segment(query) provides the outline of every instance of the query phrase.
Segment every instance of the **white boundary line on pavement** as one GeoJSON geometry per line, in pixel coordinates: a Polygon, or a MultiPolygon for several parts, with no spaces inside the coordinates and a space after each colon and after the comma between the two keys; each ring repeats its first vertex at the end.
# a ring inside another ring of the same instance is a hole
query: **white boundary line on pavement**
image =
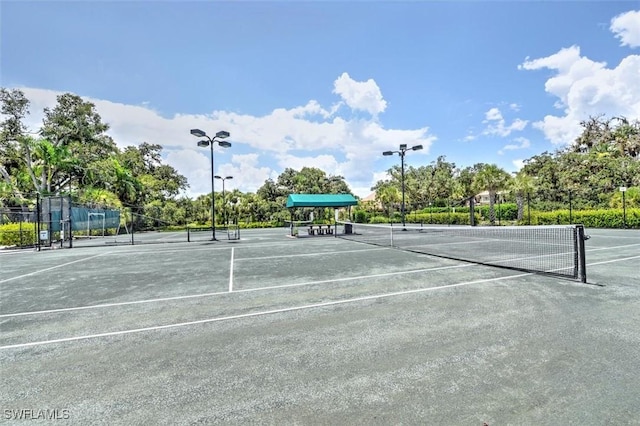
{"type": "MultiPolygon", "coordinates": [[[[169,301],[217,296],[229,294],[227,290],[218,292],[204,293],[197,294],[132,301],[111,303],[65,308],[4,314],[0,315],[0,318],[56,313],[103,308],[131,305],[169,301]]],[[[461,264],[459,265],[445,266],[413,270],[384,273],[322,280],[263,287],[234,290],[234,293],[241,293],[263,291],[293,287],[297,287],[336,282],[342,282],[381,277],[420,273],[447,269],[477,266],[472,264],[461,264]]]]}
{"type": "Polygon", "coordinates": [[[453,288],[483,283],[493,282],[533,275],[530,273],[522,273],[520,274],[512,275],[501,277],[476,280],[441,286],[401,291],[383,294],[372,295],[334,301],[290,307],[257,312],[220,317],[216,317],[207,319],[156,326],[110,332],[78,336],[2,346],[0,346],[0,350],[22,348],[38,346],[57,343],[61,343],[116,336],[190,326],[237,319],[242,319],[303,310],[339,305],[406,295],[453,288]]]}

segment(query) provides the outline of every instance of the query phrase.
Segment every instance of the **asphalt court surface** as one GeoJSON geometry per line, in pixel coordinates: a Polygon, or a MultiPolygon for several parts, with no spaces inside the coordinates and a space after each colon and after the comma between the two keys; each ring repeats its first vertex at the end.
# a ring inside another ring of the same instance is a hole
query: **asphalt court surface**
{"type": "MultiPolygon", "coordinates": [[[[288,238],[284,229],[243,231],[241,241],[127,245],[97,244],[87,248],[0,253],[0,362],[3,372],[0,382],[0,410],[67,410],[71,424],[142,424],[245,423],[376,424],[433,422],[451,424],[584,424],[635,424],[640,416],[640,329],[640,275],[636,266],[640,258],[640,230],[587,230],[587,284],[381,248],[330,237],[288,238]]],[[[149,241],[174,238],[168,235],[148,235],[149,241]]]]}

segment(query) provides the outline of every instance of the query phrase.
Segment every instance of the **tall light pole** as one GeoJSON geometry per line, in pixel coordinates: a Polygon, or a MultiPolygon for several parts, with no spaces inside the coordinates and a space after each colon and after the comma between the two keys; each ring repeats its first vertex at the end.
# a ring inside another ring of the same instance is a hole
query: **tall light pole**
{"type": "Polygon", "coordinates": [[[383,156],[389,156],[398,153],[401,158],[401,186],[402,198],[401,213],[403,230],[407,230],[405,228],[405,189],[404,166],[404,157],[407,151],[411,150],[415,151],[423,149],[423,145],[416,145],[410,148],[407,148],[407,144],[400,144],[400,147],[398,151],[387,151],[383,152],[383,156]]]}
{"type": "Polygon", "coordinates": [[[215,207],[214,184],[214,170],[213,145],[216,143],[223,148],[227,148],[231,147],[231,143],[218,139],[224,139],[230,136],[229,132],[225,131],[220,131],[212,138],[208,136],[205,132],[199,129],[191,129],[190,133],[197,137],[203,137],[207,140],[201,140],[196,144],[200,147],[210,147],[211,173],[212,204],[211,212],[212,222],[212,241],[216,241],[215,230],[215,207]]]}
{"type": "Polygon", "coordinates": [[[225,192],[225,180],[232,179],[233,179],[233,176],[230,176],[222,177],[216,174],[213,178],[222,180],[222,190],[223,204],[224,210],[223,208],[224,214],[224,219],[225,227],[227,224],[226,201],[225,192]]]}

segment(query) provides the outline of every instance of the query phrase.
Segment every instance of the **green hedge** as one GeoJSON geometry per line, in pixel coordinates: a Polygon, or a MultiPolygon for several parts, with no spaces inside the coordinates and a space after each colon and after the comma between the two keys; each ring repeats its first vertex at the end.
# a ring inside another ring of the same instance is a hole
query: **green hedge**
{"type": "MultiPolygon", "coordinates": [[[[416,214],[412,213],[405,216],[405,223],[410,224],[420,224],[418,223],[427,224],[469,224],[469,213],[459,213],[420,213],[416,214]]],[[[369,223],[374,224],[385,224],[390,222],[388,218],[384,216],[374,216],[370,218],[369,223]]],[[[401,216],[394,217],[393,223],[401,223],[401,216]]]]}
{"type": "MultiPolygon", "coordinates": [[[[517,205],[514,203],[503,203],[499,205],[497,204],[494,205],[495,218],[502,220],[517,220],[517,205]]],[[[480,217],[479,219],[488,221],[490,216],[489,213],[489,206],[484,206],[485,205],[476,208],[476,212],[479,213],[480,217]]]]}
{"type": "MultiPolygon", "coordinates": [[[[572,210],[571,215],[571,222],[568,208],[551,212],[531,211],[531,225],[582,224],[587,227],[596,228],[624,228],[623,209],[583,210],[572,210]]],[[[459,213],[457,208],[455,213],[423,213],[408,213],[405,217],[406,223],[443,224],[459,224],[468,225],[470,220],[468,211],[459,213]]],[[[500,212],[500,220],[503,225],[516,224],[517,210],[516,204],[502,204],[500,212]]],[[[626,208],[626,228],[640,229],[640,208],[626,208]]],[[[489,219],[488,207],[477,208],[476,217],[477,224],[487,224],[489,219]]],[[[389,223],[389,219],[384,216],[374,216],[369,219],[369,223],[389,223]]],[[[524,216],[518,224],[523,225],[528,224],[528,216],[526,210],[524,216]]],[[[498,220],[497,207],[496,207],[496,224],[498,220]]],[[[399,223],[398,218],[394,218],[394,223],[399,223]]]]}
{"type": "MultiPolygon", "coordinates": [[[[586,227],[597,228],[624,228],[623,209],[608,209],[606,210],[579,210],[571,212],[571,222],[575,224],[582,224],[586,227]]],[[[531,225],[545,225],[570,224],[570,219],[569,210],[557,210],[552,212],[531,212],[531,225]]],[[[640,208],[626,209],[626,227],[631,228],[640,229],[640,208]]],[[[521,223],[526,224],[528,219],[525,217],[521,223]]]]}
{"type": "MultiPolygon", "coordinates": [[[[286,226],[284,222],[270,221],[272,222],[239,222],[238,226],[241,229],[268,228],[274,228],[286,226]]],[[[209,228],[211,227],[210,223],[206,224],[190,223],[187,227],[196,228],[209,228]]],[[[183,225],[178,226],[171,226],[167,228],[167,230],[178,231],[183,231],[187,228],[183,225]]],[[[221,224],[217,224],[215,229],[223,229],[226,227],[221,224]]]]}
{"type": "Polygon", "coordinates": [[[437,224],[458,224],[469,225],[470,218],[469,212],[459,212],[456,209],[456,213],[419,213],[416,215],[412,214],[406,216],[406,223],[412,223],[437,224]]]}
{"type": "Polygon", "coordinates": [[[426,214],[433,213],[431,214],[440,213],[446,213],[450,212],[461,213],[469,213],[470,208],[467,206],[460,206],[442,207],[438,207],[432,206],[434,207],[427,207],[421,210],[415,211],[419,214],[422,213],[426,214]]]}
{"type": "Polygon", "coordinates": [[[0,225],[0,246],[16,246],[21,247],[28,246],[32,246],[36,244],[36,225],[33,223],[10,223],[8,224],[0,225]]]}
{"type": "Polygon", "coordinates": [[[369,215],[366,211],[362,210],[355,210],[354,213],[354,222],[359,223],[364,223],[368,221],[368,217],[369,215]]]}
{"type": "Polygon", "coordinates": [[[375,224],[384,223],[389,223],[389,219],[387,217],[383,216],[374,216],[369,219],[369,223],[375,224]]]}

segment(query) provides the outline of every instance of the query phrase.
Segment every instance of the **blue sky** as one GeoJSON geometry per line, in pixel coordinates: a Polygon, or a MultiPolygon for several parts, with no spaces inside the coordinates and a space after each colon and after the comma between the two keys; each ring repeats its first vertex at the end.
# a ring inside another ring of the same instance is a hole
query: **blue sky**
{"type": "Polygon", "coordinates": [[[22,88],[32,102],[29,127],[37,131],[44,107],[55,105],[55,95],[70,91],[94,102],[120,147],[146,142],[164,145],[163,158],[189,179],[189,196],[209,192],[211,170],[207,150],[199,149],[188,130],[196,126],[212,134],[219,130],[230,130],[232,149],[215,151],[215,173],[235,176],[229,187],[252,192],[288,167],[314,166],[345,177],[355,193],[364,197],[398,157],[382,157],[381,151],[397,149],[400,143],[425,145],[425,150],[407,154],[407,165],[425,165],[442,155],[462,168],[478,162],[494,163],[513,173],[526,158],[570,144],[579,131],[579,121],[598,113],[640,118],[640,12],[639,2],[456,1],[448,2],[177,2],[163,1],[57,2],[3,1],[0,5],[2,86],[22,88]]]}

